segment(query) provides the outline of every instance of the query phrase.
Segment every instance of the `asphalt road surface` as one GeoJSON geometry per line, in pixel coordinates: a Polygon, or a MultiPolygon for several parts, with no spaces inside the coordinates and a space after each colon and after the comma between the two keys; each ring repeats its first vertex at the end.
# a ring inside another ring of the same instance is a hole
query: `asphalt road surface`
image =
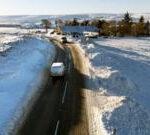
{"type": "Polygon", "coordinates": [[[88,135],[88,124],[85,100],[86,97],[84,92],[83,89],[85,87],[84,80],[84,75],[81,74],[79,70],[78,70],[80,66],[83,66],[83,62],[79,56],[78,50],[73,47],[61,46],[58,42],[57,51],[58,54],[54,61],[60,62],[64,61],[66,68],[66,73],[64,77],[61,77],[56,80],[52,80],[54,79],[49,75],[50,76],[44,89],[43,92],[34,106],[32,110],[24,124],[19,133],[19,135],[88,135]]]}

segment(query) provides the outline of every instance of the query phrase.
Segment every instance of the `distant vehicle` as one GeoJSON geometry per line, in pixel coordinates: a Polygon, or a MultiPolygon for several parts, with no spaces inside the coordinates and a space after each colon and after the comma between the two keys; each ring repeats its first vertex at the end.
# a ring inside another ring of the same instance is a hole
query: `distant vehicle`
{"type": "Polygon", "coordinates": [[[56,62],[52,64],[50,71],[52,77],[57,77],[64,76],[65,72],[65,68],[64,63],[60,62],[56,62]]]}
{"type": "Polygon", "coordinates": [[[72,35],[73,38],[78,38],[80,36],[78,35],[72,35]]]}
{"type": "Polygon", "coordinates": [[[61,40],[62,43],[67,43],[67,38],[66,37],[62,37],[61,40]]]}

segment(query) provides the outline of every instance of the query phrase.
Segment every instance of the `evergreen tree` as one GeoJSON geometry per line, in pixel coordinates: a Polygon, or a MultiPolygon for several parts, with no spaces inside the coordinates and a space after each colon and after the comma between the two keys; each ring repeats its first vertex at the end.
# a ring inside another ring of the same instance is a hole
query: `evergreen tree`
{"type": "Polygon", "coordinates": [[[132,26],[132,30],[131,28],[132,32],[131,30],[131,35],[136,36],[137,36],[137,23],[133,23],[132,26]]]}
{"type": "Polygon", "coordinates": [[[147,20],[146,27],[146,35],[149,36],[150,34],[150,22],[148,21],[147,20]]]}
{"type": "Polygon", "coordinates": [[[101,35],[102,27],[105,22],[103,21],[105,20],[93,20],[91,24],[91,25],[96,27],[99,29],[98,33],[99,31],[99,35],[101,35]]]}
{"type": "Polygon", "coordinates": [[[129,24],[133,23],[132,22],[132,18],[131,18],[129,13],[127,12],[124,16],[124,20],[123,18],[124,23],[129,24]]]}
{"type": "Polygon", "coordinates": [[[118,24],[117,32],[119,35],[120,36],[124,36],[125,35],[123,22],[121,21],[119,21],[118,24]]]}
{"type": "Polygon", "coordinates": [[[78,26],[79,24],[78,20],[76,19],[78,18],[74,18],[72,22],[72,26],[78,26]]]}
{"type": "Polygon", "coordinates": [[[144,20],[145,20],[143,16],[141,16],[138,23],[136,27],[136,32],[137,34],[135,35],[140,36],[144,36],[146,33],[146,26],[144,22],[144,20]]]}
{"type": "Polygon", "coordinates": [[[81,26],[88,26],[90,22],[89,20],[84,20],[81,24],[81,26]]]}
{"type": "Polygon", "coordinates": [[[102,35],[109,36],[110,34],[110,26],[109,22],[104,21],[101,28],[101,33],[102,35]]]}
{"type": "Polygon", "coordinates": [[[131,35],[132,22],[132,18],[131,18],[129,13],[127,12],[124,16],[124,18],[121,23],[120,26],[121,24],[122,34],[123,35],[131,35]]]}
{"type": "Polygon", "coordinates": [[[112,36],[116,36],[117,34],[117,25],[116,21],[112,21],[108,23],[110,23],[109,30],[110,28],[110,35],[112,36]]]}
{"type": "Polygon", "coordinates": [[[144,16],[141,16],[139,20],[139,23],[144,23],[144,19],[145,21],[144,16]]]}

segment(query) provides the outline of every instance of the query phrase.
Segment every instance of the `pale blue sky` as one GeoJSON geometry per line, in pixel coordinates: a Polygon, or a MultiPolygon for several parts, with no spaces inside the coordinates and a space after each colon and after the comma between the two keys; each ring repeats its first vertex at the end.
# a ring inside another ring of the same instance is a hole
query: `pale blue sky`
{"type": "Polygon", "coordinates": [[[127,11],[134,13],[145,13],[150,12],[150,0],[0,0],[0,15],[22,15],[22,14],[26,15],[51,14],[67,14],[86,13],[123,13],[127,11]]]}

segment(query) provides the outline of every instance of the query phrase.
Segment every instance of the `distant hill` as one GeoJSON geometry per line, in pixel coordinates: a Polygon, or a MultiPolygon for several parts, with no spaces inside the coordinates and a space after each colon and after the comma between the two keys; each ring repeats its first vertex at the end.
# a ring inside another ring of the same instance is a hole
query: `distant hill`
{"type": "MultiPolygon", "coordinates": [[[[100,13],[102,14],[86,14],[70,15],[25,15],[21,16],[23,15],[17,16],[0,16],[0,24],[34,24],[38,23],[37,24],[41,22],[41,19],[49,19],[53,21],[57,19],[64,19],[62,20],[77,18],[81,20],[90,19],[101,19],[110,20],[114,20],[118,21],[122,19],[124,14],[104,14],[100,13]]],[[[137,21],[142,14],[144,16],[146,20],[150,20],[150,13],[139,14],[135,13],[137,14],[131,14],[131,17],[132,15],[134,21],[137,21]]]]}

